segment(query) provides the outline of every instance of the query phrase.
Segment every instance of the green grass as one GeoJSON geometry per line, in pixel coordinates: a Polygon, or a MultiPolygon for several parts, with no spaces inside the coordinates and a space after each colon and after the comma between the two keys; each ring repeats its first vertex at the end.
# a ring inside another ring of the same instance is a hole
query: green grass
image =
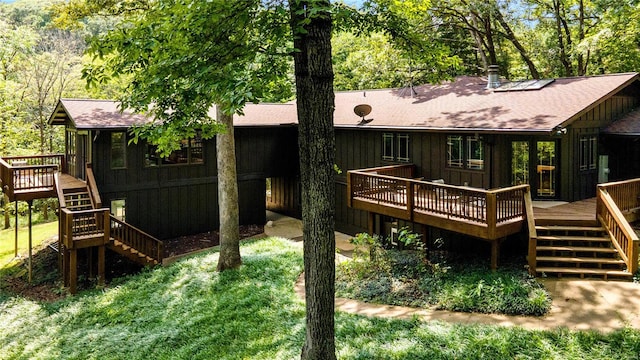
{"type": "MultiPolygon", "coordinates": [[[[0,359],[298,359],[304,337],[304,305],[294,292],[293,285],[302,270],[302,255],[300,246],[282,239],[271,238],[242,244],[244,266],[239,269],[218,274],[215,269],[218,254],[213,252],[195,256],[166,267],[160,267],[113,282],[106,289],[87,291],[54,303],[40,303],[0,294],[0,359]]],[[[408,321],[370,318],[338,312],[336,316],[336,342],[338,358],[346,359],[636,359],[640,351],[640,332],[628,329],[605,335],[594,332],[550,331],[537,331],[481,325],[456,325],[439,322],[408,321]]]]}
{"type": "MultiPolygon", "coordinates": [[[[12,264],[12,260],[14,260],[15,242],[15,228],[3,230],[0,231],[0,274],[7,267],[12,264]]],[[[41,245],[44,241],[52,236],[57,234],[58,230],[58,225],[57,221],[32,226],[32,239],[33,247],[36,248],[41,245]]],[[[18,242],[18,253],[23,256],[27,256],[28,252],[28,226],[19,227],[18,242]]]]}

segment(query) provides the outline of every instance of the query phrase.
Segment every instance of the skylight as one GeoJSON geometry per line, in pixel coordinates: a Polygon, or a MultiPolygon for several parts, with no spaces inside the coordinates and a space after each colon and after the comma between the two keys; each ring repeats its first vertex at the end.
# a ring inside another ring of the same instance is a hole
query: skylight
{"type": "Polygon", "coordinates": [[[537,80],[528,80],[516,81],[503,84],[493,90],[499,92],[516,91],[520,91],[537,90],[541,89],[554,81],[554,79],[543,79],[537,80]]]}

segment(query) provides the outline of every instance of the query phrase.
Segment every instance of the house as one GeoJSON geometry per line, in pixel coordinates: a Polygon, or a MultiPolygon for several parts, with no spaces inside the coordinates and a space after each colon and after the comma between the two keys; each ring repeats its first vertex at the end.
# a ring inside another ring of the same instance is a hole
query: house
{"type": "MultiPolygon", "coordinates": [[[[640,79],[637,72],[597,76],[498,83],[494,73],[490,82],[480,77],[460,77],[451,82],[400,89],[336,92],[335,103],[336,166],[342,171],[335,176],[337,230],[351,234],[366,231],[392,235],[404,223],[426,234],[437,228],[464,234],[491,243],[492,265],[496,267],[500,244],[507,238],[529,229],[529,263],[535,273],[536,258],[548,259],[538,236],[528,221],[534,218],[526,200],[573,202],[598,196],[598,183],[640,177],[639,123],[640,79]]],[[[130,226],[151,239],[162,239],[208,231],[217,226],[218,220],[214,140],[182,139],[180,149],[166,158],[157,157],[154,147],[144,142],[133,144],[127,131],[132,125],[149,120],[139,115],[119,111],[114,101],[62,99],[48,122],[65,127],[66,149],[57,166],[72,177],[94,185],[86,192],[99,194],[99,205],[109,208],[112,225],[110,237],[123,226],[130,226]]],[[[243,115],[234,117],[235,128],[241,224],[264,224],[267,209],[299,216],[301,203],[297,150],[297,118],[295,102],[279,104],[247,104],[243,115]]],[[[615,266],[637,266],[637,236],[618,243],[625,264],[616,261],[615,266]]],[[[18,159],[0,159],[0,179],[5,186],[20,169],[10,162],[18,159]]],[[[624,195],[635,200],[623,210],[629,214],[640,208],[640,185],[624,195]]],[[[610,260],[598,260],[597,267],[610,260]]],[[[596,213],[588,215],[593,223],[596,213]]]]}
{"type": "MultiPolygon", "coordinates": [[[[335,127],[336,135],[336,165],[344,172],[336,176],[337,208],[337,229],[349,233],[368,230],[368,217],[366,212],[347,207],[347,171],[396,164],[415,164],[415,177],[427,179],[443,179],[446,184],[485,189],[503,188],[514,185],[530,184],[533,199],[571,202],[594,197],[597,183],[640,177],[640,148],[637,144],[640,125],[638,112],[633,112],[640,104],[640,80],[637,73],[507,83],[489,90],[485,78],[463,77],[438,85],[426,85],[408,89],[354,91],[336,93],[335,127]],[[354,107],[361,104],[369,105],[372,111],[363,117],[354,114],[354,107]]],[[[237,117],[235,125],[272,126],[296,122],[295,105],[290,103],[281,105],[247,105],[244,116],[237,117]]],[[[273,189],[272,193],[275,197],[280,189],[273,189]]],[[[289,192],[296,192],[293,184],[289,192]]]]}

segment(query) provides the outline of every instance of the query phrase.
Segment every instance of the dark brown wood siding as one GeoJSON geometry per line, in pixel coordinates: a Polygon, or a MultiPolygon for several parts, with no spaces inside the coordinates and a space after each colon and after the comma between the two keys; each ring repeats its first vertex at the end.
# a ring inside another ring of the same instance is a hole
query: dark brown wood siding
{"type": "MultiPolygon", "coordinates": [[[[126,169],[110,169],[110,131],[103,131],[94,139],[93,166],[97,184],[106,208],[113,199],[126,199],[126,221],[153,235],[163,239],[218,229],[217,172],[214,139],[203,143],[204,164],[190,165],[172,165],[156,167],[144,167],[145,143],[129,144],[126,151],[127,163],[126,169]]],[[[265,224],[265,178],[276,176],[295,176],[297,172],[297,161],[296,129],[291,127],[276,128],[236,128],[236,151],[238,172],[240,224],[265,224]]]]}
{"type": "MultiPolygon", "coordinates": [[[[627,91],[624,91],[608,99],[584,114],[567,128],[567,134],[563,135],[561,145],[564,150],[562,158],[563,169],[561,175],[561,185],[564,190],[561,194],[562,200],[569,201],[577,201],[595,196],[599,169],[580,169],[581,138],[598,137],[597,152],[602,155],[606,153],[604,144],[600,135],[600,130],[631,111],[640,104],[638,97],[627,91]]],[[[623,152],[614,157],[626,157],[623,152]]]]}

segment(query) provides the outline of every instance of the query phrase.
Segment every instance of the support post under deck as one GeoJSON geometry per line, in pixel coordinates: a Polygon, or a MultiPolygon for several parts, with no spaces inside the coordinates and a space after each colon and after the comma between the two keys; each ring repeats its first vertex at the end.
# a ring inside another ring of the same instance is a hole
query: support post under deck
{"type": "Polygon", "coordinates": [[[17,258],[18,256],[18,202],[16,199],[15,204],[15,248],[14,257],[17,258]]]}
{"type": "Polygon", "coordinates": [[[28,215],[28,228],[29,233],[28,248],[28,257],[29,255],[28,264],[28,281],[31,285],[32,279],[32,270],[33,266],[32,255],[32,210],[33,200],[28,200],[28,208],[29,206],[28,215]]]}

